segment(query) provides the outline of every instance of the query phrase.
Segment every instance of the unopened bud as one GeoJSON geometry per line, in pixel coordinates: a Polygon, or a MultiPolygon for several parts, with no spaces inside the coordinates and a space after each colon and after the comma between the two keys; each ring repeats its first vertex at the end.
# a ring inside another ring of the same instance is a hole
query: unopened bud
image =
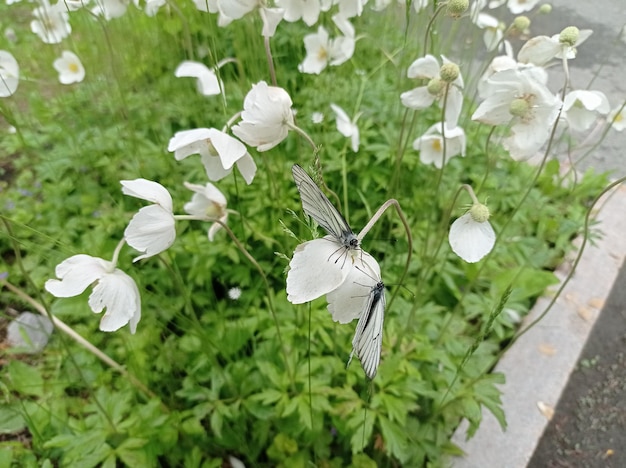
{"type": "Polygon", "coordinates": [[[526,31],[529,27],[531,23],[530,19],[526,16],[521,15],[523,16],[517,16],[514,20],[512,25],[516,30],[521,32],[526,31]]]}
{"type": "Polygon", "coordinates": [[[449,0],[446,11],[447,15],[453,18],[458,18],[462,15],[468,10],[469,6],[469,0],[449,0]]]}
{"type": "Polygon", "coordinates": [[[432,78],[427,85],[427,89],[430,94],[436,96],[440,95],[443,90],[445,86],[445,82],[439,78],[432,78]]]}
{"type": "Polygon", "coordinates": [[[551,13],[552,9],[552,5],[550,4],[543,4],[538,8],[539,13],[543,14],[547,14],[551,13]]]}

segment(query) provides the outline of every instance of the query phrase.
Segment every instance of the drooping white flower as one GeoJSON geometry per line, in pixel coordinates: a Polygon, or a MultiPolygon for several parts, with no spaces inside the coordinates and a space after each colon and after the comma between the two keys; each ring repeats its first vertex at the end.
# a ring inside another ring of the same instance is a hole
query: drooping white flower
{"type": "MultiPolygon", "coordinates": [[[[443,106],[444,96],[446,88],[446,84],[442,79],[440,75],[441,68],[436,58],[431,55],[427,55],[418,59],[409,66],[407,73],[408,77],[414,79],[424,79],[429,80],[427,85],[418,87],[401,94],[401,101],[407,107],[414,109],[423,109],[431,106],[436,100],[440,106],[443,106]]],[[[451,129],[456,126],[462,108],[463,98],[461,90],[463,87],[463,79],[460,73],[457,78],[449,85],[445,113],[445,122],[451,129]]],[[[443,63],[447,64],[451,63],[447,58],[442,57],[443,63]]]]}
{"type": "Polygon", "coordinates": [[[484,30],[483,41],[488,51],[492,51],[499,47],[502,47],[503,32],[503,28],[498,19],[488,14],[480,12],[477,15],[475,22],[476,26],[484,30]]]}
{"type": "Polygon", "coordinates": [[[244,100],[244,109],[241,115],[242,121],[232,128],[232,133],[250,146],[256,147],[258,151],[266,151],[274,147],[286,138],[289,130],[294,124],[293,112],[291,108],[292,101],[287,92],[280,87],[268,86],[265,80],[253,85],[244,100]]]}
{"type": "Polygon", "coordinates": [[[202,163],[209,179],[213,181],[218,181],[230,174],[234,165],[236,165],[247,184],[251,184],[256,172],[256,166],[245,146],[240,141],[225,133],[213,128],[200,128],[178,132],[169,140],[168,151],[175,153],[176,160],[181,160],[193,154],[200,154],[202,163]]]}
{"type": "Polygon", "coordinates": [[[197,79],[197,88],[201,95],[208,96],[217,95],[221,93],[223,89],[223,85],[218,78],[215,72],[202,63],[193,61],[182,61],[175,70],[175,77],[191,77],[197,79]]]}
{"type": "Polygon", "coordinates": [[[574,131],[584,131],[590,128],[599,116],[606,115],[610,110],[610,105],[605,95],[601,91],[575,90],[567,94],[563,101],[563,115],[569,126],[574,131]]]}
{"type": "Polygon", "coordinates": [[[543,66],[551,60],[555,58],[563,58],[572,59],[576,57],[577,51],[577,47],[581,44],[592,34],[592,30],[579,30],[573,26],[565,29],[560,33],[551,37],[545,36],[537,36],[528,40],[522,47],[518,54],[518,61],[522,63],[531,63],[538,66],[543,66]]]}
{"type": "MultiPolygon", "coordinates": [[[[191,201],[184,205],[184,210],[189,214],[199,218],[216,218],[223,223],[227,223],[228,213],[226,208],[227,204],[227,200],[220,190],[211,183],[207,183],[205,186],[183,182],[186,188],[195,192],[191,201]]],[[[208,237],[210,241],[213,241],[215,233],[223,227],[218,223],[214,223],[208,231],[208,237]]]]}
{"type": "Polygon", "coordinates": [[[551,93],[544,83],[540,81],[544,75],[537,72],[536,67],[505,70],[492,75],[482,89],[487,97],[479,106],[471,117],[474,120],[491,125],[510,125],[510,135],[503,140],[503,144],[514,159],[523,159],[533,156],[547,140],[550,134],[551,128],[557,118],[561,104],[560,99],[551,93]]]}
{"type": "Polygon", "coordinates": [[[263,26],[262,35],[266,37],[272,37],[275,33],[278,24],[281,20],[284,14],[284,9],[280,8],[269,8],[264,0],[217,0],[217,7],[221,14],[232,20],[236,20],[257,9],[262,20],[263,26]]]}
{"type": "Polygon", "coordinates": [[[362,310],[369,291],[363,292],[365,288],[356,283],[363,284],[367,281],[359,281],[365,276],[380,276],[380,267],[374,258],[362,249],[347,250],[331,236],[326,237],[309,241],[297,246],[290,264],[290,269],[287,276],[287,288],[288,300],[295,305],[308,302],[327,294],[329,312],[335,321],[346,323],[358,317],[362,310]]]}
{"type": "Polygon", "coordinates": [[[98,0],[95,7],[92,8],[92,13],[97,16],[102,16],[106,21],[110,21],[112,19],[120,17],[124,15],[130,2],[127,0],[98,0]]]}
{"type": "Polygon", "coordinates": [[[79,58],[72,52],[68,51],[64,51],[61,57],[54,61],[53,65],[59,74],[59,81],[63,84],[68,84],[81,82],[85,76],[85,70],[79,58]]]}
{"type": "Polygon", "coordinates": [[[294,22],[302,19],[309,27],[317,23],[321,9],[320,0],[277,0],[276,5],[284,9],[284,19],[289,22],[294,22]]]}
{"type": "Polygon", "coordinates": [[[357,114],[353,120],[350,119],[343,109],[333,103],[329,104],[336,116],[337,130],[344,136],[351,139],[351,147],[354,152],[358,152],[360,141],[360,135],[358,127],[356,123],[360,114],[357,114]]]}
{"type": "MultiPolygon", "coordinates": [[[[432,164],[438,168],[442,168],[444,161],[444,137],[442,134],[442,124],[439,122],[431,127],[420,137],[413,142],[413,149],[420,151],[420,161],[425,164],[432,164]]],[[[464,131],[461,127],[456,127],[450,130],[446,125],[445,130],[445,161],[446,163],[452,158],[459,155],[465,157],[466,141],[466,137],[464,131]]]]}
{"type": "Polygon", "coordinates": [[[47,0],[43,0],[38,7],[33,10],[33,15],[35,18],[30,24],[32,32],[38,35],[43,42],[47,44],[56,44],[60,42],[71,33],[71,27],[69,21],[69,17],[65,7],[61,1],[56,4],[51,6],[47,0]]]}
{"type": "Polygon", "coordinates": [[[79,295],[91,284],[96,283],[87,303],[95,314],[107,309],[100,322],[99,329],[108,332],[115,331],[129,323],[131,334],[135,333],[137,325],[141,317],[141,301],[138,288],[134,280],[124,272],[117,268],[114,263],[95,257],[83,254],[79,254],[66,259],[56,267],[55,274],[60,279],[48,279],[45,284],[45,289],[56,297],[73,297],[79,295]]]}
{"type": "Polygon", "coordinates": [[[124,237],[129,245],[143,254],[133,259],[133,262],[159,254],[171,246],[176,236],[172,199],[166,188],[156,182],[140,178],[133,180],[122,180],[122,193],[155,203],[142,208],[135,214],[125,230],[124,237]]]}
{"type": "Polygon", "coordinates": [[[16,92],[19,82],[19,64],[10,52],[4,50],[0,50],[0,97],[8,97],[16,92]]]}
{"type": "Polygon", "coordinates": [[[613,109],[607,116],[607,121],[611,124],[613,129],[620,132],[626,128],[626,107],[622,106],[613,109]]]}
{"type": "Polygon", "coordinates": [[[492,250],[495,243],[496,235],[489,221],[490,214],[488,209],[485,205],[475,202],[470,210],[452,223],[449,233],[449,243],[454,253],[469,263],[474,263],[479,261],[492,250]]]}

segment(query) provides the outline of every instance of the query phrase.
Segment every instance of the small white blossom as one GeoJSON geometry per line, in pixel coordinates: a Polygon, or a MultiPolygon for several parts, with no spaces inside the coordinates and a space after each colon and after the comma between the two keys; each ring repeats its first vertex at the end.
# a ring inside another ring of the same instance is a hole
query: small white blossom
{"type": "Polygon", "coordinates": [[[311,116],[311,119],[312,123],[317,124],[319,124],[323,122],[324,120],[324,114],[321,112],[313,112],[311,116]]]}
{"type": "Polygon", "coordinates": [[[518,61],[522,63],[531,63],[538,66],[544,66],[551,60],[555,58],[563,58],[572,59],[576,57],[577,51],[577,47],[581,44],[592,34],[592,30],[580,30],[578,33],[578,38],[574,45],[565,44],[560,41],[560,33],[551,37],[545,36],[537,36],[528,40],[522,47],[518,54],[518,61]]]}
{"type": "Polygon", "coordinates": [[[66,259],[56,267],[55,272],[58,279],[49,279],[45,284],[45,289],[56,297],[73,297],[79,295],[91,284],[95,284],[93,291],[89,297],[88,304],[94,313],[101,313],[105,308],[107,309],[99,324],[100,330],[108,332],[115,331],[129,323],[131,334],[135,333],[137,324],[141,317],[141,302],[139,292],[135,281],[125,273],[117,268],[114,263],[95,257],[83,254],[79,254],[66,259]]]}
{"type": "Polygon", "coordinates": [[[614,109],[609,113],[607,117],[607,121],[611,124],[613,129],[620,132],[626,128],[626,107],[621,106],[614,109]]]}
{"type": "Polygon", "coordinates": [[[127,195],[155,203],[142,208],[135,214],[124,232],[124,237],[129,245],[143,254],[135,258],[133,262],[159,254],[171,246],[176,236],[172,199],[166,188],[156,182],[140,178],[133,180],[121,180],[122,192],[127,195]]]}
{"type": "Polygon", "coordinates": [[[56,4],[51,6],[47,0],[43,0],[39,6],[33,12],[34,20],[30,22],[31,31],[38,35],[43,42],[47,44],[56,44],[60,42],[71,33],[71,28],[68,15],[66,8],[61,1],[56,4]]]}
{"type": "MultiPolygon", "coordinates": [[[[400,97],[403,105],[412,109],[422,109],[430,107],[436,100],[440,106],[443,106],[444,96],[446,85],[441,79],[440,74],[440,66],[436,58],[431,55],[427,55],[418,59],[411,64],[407,71],[407,77],[414,79],[424,79],[429,80],[427,85],[417,87],[409,91],[402,93],[400,97]]],[[[448,88],[448,93],[445,112],[445,122],[451,128],[456,127],[463,103],[463,98],[461,90],[463,87],[463,80],[461,74],[453,81],[448,88]]],[[[451,63],[447,58],[442,57],[443,63],[446,64],[451,63]]]]}
{"type": "Polygon", "coordinates": [[[242,292],[240,288],[236,287],[233,287],[228,290],[227,294],[230,299],[234,301],[238,300],[241,296],[242,292]]]}
{"type": "MultiPolygon", "coordinates": [[[[192,200],[184,205],[185,212],[191,215],[201,218],[217,218],[221,222],[225,224],[227,222],[228,214],[226,207],[227,205],[227,200],[220,190],[211,183],[207,183],[205,186],[183,182],[186,188],[194,192],[192,200]]],[[[213,241],[215,233],[223,227],[218,223],[214,223],[208,231],[208,237],[210,241],[213,241]]]]}
{"type": "Polygon", "coordinates": [[[4,50],[0,50],[0,97],[8,97],[16,92],[19,82],[19,64],[10,52],[4,50]]]}
{"type": "Polygon", "coordinates": [[[292,101],[287,92],[280,87],[268,86],[264,80],[253,86],[244,99],[244,109],[241,115],[242,121],[232,128],[232,133],[250,146],[256,147],[258,151],[266,151],[276,146],[286,138],[289,130],[294,124],[293,112],[291,108],[292,101]]]}
{"type": "Polygon", "coordinates": [[[343,64],[353,56],[356,42],[354,28],[348,20],[337,15],[333,15],[333,20],[338,28],[344,35],[331,39],[328,32],[323,26],[319,26],[317,33],[308,34],[304,38],[305,47],[307,54],[304,60],[298,67],[299,71],[303,73],[314,74],[320,74],[328,65],[335,66],[343,64]]]}
{"type": "MultiPolygon", "coordinates": [[[[420,151],[420,161],[425,164],[432,164],[439,169],[443,166],[444,158],[444,139],[442,133],[442,123],[437,123],[432,126],[420,137],[413,142],[413,149],[420,151]]],[[[450,129],[445,126],[445,162],[447,163],[452,158],[459,155],[465,157],[466,141],[466,137],[464,131],[461,127],[457,127],[450,129]]]]}
{"type": "Polygon", "coordinates": [[[202,63],[193,61],[182,61],[175,70],[175,77],[189,77],[196,78],[198,91],[205,96],[219,95],[223,89],[223,85],[219,80],[215,72],[202,63]]]}
{"type": "Polygon", "coordinates": [[[332,103],[330,105],[336,117],[337,129],[344,136],[351,139],[351,147],[354,152],[358,152],[360,141],[360,135],[358,127],[355,123],[359,116],[359,113],[352,121],[348,116],[343,109],[332,103]]]}
{"type": "Polygon", "coordinates": [[[235,164],[248,185],[251,183],[256,173],[256,166],[245,146],[240,141],[225,133],[213,128],[201,128],[177,132],[170,140],[167,151],[174,152],[176,160],[181,160],[193,154],[199,154],[209,180],[218,181],[230,174],[235,164]]]}
{"type": "Polygon", "coordinates": [[[495,243],[496,235],[489,221],[489,211],[486,206],[475,202],[471,209],[452,223],[449,233],[449,241],[452,251],[468,263],[474,263],[479,261],[492,250],[495,243]]]}
{"type": "Polygon", "coordinates": [[[563,102],[563,114],[571,130],[578,132],[584,131],[590,128],[599,116],[606,115],[610,110],[610,105],[605,95],[601,91],[574,90],[566,95],[563,102]]]}
{"type": "Polygon", "coordinates": [[[81,82],[85,76],[85,70],[79,58],[73,53],[69,51],[64,51],[61,57],[55,60],[53,64],[54,67],[59,74],[59,81],[63,84],[69,84],[81,82]]]}

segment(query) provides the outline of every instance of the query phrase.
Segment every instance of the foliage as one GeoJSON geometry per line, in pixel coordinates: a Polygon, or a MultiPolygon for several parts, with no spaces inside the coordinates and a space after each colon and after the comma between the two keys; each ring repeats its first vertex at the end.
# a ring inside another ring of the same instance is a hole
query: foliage
{"type": "MultiPolygon", "coordinates": [[[[442,117],[438,108],[409,112],[400,104],[399,93],[414,86],[405,76],[406,67],[423,52],[423,35],[432,9],[415,16],[396,8],[355,18],[357,31],[365,31],[349,64],[325,69],[319,76],[301,74],[296,70],[304,55],[301,38],[312,31],[302,23],[282,24],[271,43],[279,83],[293,98],[297,122],[319,146],[325,184],[339,195],[342,211],[353,227],[362,226],[389,196],[397,199],[407,216],[413,239],[413,257],[405,283],[398,285],[407,257],[408,239],[398,218],[385,214],[364,242],[380,263],[393,300],[386,314],[382,358],[377,377],[369,382],[356,362],[346,369],[353,327],[333,323],[322,300],[298,307],[287,302],[284,287],[288,260],[299,241],[311,238],[310,226],[300,220],[300,201],[289,170],[295,162],[308,169],[315,163],[312,150],[296,133],[266,153],[251,152],[260,170],[249,187],[237,173],[217,183],[234,211],[227,224],[267,276],[267,282],[223,231],[211,244],[206,237],[207,225],[179,222],[175,245],[157,257],[132,264],[130,248],[118,265],[140,284],[143,315],[136,334],[100,332],[86,302],[88,293],[70,299],[52,299],[42,288],[61,260],[81,252],[109,259],[131,216],[144,204],[121,194],[119,180],[144,178],[157,181],[171,191],[177,212],[190,197],[182,181],[201,183],[206,177],[196,155],[178,162],[165,149],[176,131],[199,127],[220,127],[241,108],[250,85],[268,77],[259,19],[250,15],[220,29],[214,16],[198,11],[191,2],[175,1],[151,18],[131,6],[124,16],[107,22],[83,9],[72,13],[72,36],[64,46],[43,45],[28,32],[29,6],[0,4],[0,30],[12,25],[20,39],[14,45],[1,38],[0,49],[11,49],[20,62],[24,78],[16,95],[0,102],[0,113],[17,131],[0,139],[0,203],[4,225],[0,249],[10,281],[44,304],[50,312],[121,364],[153,393],[149,395],[58,332],[41,356],[25,357],[5,350],[1,379],[0,431],[4,434],[28,433],[28,444],[1,439],[0,464],[26,466],[158,466],[218,467],[231,455],[251,466],[435,466],[457,450],[448,439],[463,416],[475,430],[486,407],[504,424],[497,387],[505,377],[488,372],[536,297],[557,280],[550,271],[561,262],[581,228],[588,204],[606,183],[605,176],[588,172],[575,183],[553,159],[535,176],[539,168],[510,159],[499,146],[488,146],[489,129],[462,116],[469,141],[466,158],[454,158],[442,170],[420,164],[410,142],[442,117]],[[470,265],[453,256],[445,240],[460,184],[473,185],[480,198],[488,200],[499,242],[485,262],[470,265]],[[184,59],[199,59],[212,66],[227,56],[238,59],[218,69],[225,86],[225,96],[200,97],[193,79],[174,78],[174,67],[184,59]],[[69,87],[57,84],[50,65],[67,44],[81,59],[88,73],[84,82],[69,87]],[[336,103],[358,118],[362,150],[353,154],[348,140],[337,132],[328,105],[336,103]],[[315,111],[327,114],[320,125],[310,123],[315,111]],[[240,287],[241,297],[233,301],[227,291],[240,287]]],[[[476,48],[479,40],[462,29],[450,51],[438,42],[432,48],[449,56],[468,57],[465,42],[476,48]]],[[[25,308],[19,297],[2,293],[2,307],[25,308]]],[[[457,27],[451,18],[439,17],[440,28],[457,27]]],[[[331,30],[330,13],[320,19],[331,30]]]]}

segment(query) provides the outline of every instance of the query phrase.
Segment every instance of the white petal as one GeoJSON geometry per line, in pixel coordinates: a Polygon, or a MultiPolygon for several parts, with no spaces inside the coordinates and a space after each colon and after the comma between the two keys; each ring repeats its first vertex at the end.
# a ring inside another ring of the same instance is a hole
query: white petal
{"type": "Polygon", "coordinates": [[[236,165],[242,176],[248,185],[252,182],[254,178],[256,173],[257,167],[253,159],[248,152],[246,155],[237,161],[236,165]]]}
{"type": "Polygon", "coordinates": [[[495,243],[495,232],[488,221],[480,223],[473,220],[469,212],[454,221],[450,228],[449,237],[449,242],[452,249],[456,254],[468,263],[474,263],[480,260],[491,251],[495,243]]]}
{"type": "Polygon", "coordinates": [[[366,252],[359,253],[352,268],[342,284],[337,288],[326,295],[328,303],[328,309],[331,314],[334,321],[344,324],[358,318],[364,307],[369,295],[371,288],[376,285],[380,276],[380,267],[373,257],[366,252]]]}
{"type": "Polygon", "coordinates": [[[207,140],[209,140],[211,135],[211,129],[205,128],[199,128],[177,132],[170,140],[168,146],[168,151],[175,152],[175,160],[181,160],[192,154],[208,154],[208,149],[207,140]]]}
{"type": "Polygon", "coordinates": [[[224,169],[221,159],[217,156],[210,155],[207,151],[207,154],[202,154],[201,161],[205,169],[208,178],[212,181],[218,181],[229,175],[232,171],[232,169],[224,169]]]}
{"type": "Polygon", "coordinates": [[[175,221],[171,212],[164,209],[158,205],[150,205],[140,209],[131,220],[124,233],[125,238],[130,246],[144,254],[132,260],[133,262],[156,255],[170,247],[176,238],[175,221]]]}
{"type": "Polygon", "coordinates": [[[171,196],[165,187],[156,182],[140,178],[141,179],[129,180],[124,180],[120,181],[123,187],[122,192],[127,195],[146,200],[157,204],[170,213],[173,211],[173,204],[171,196]]]}
{"type": "Polygon", "coordinates": [[[234,164],[248,152],[245,145],[233,137],[215,129],[210,129],[210,137],[211,142],[219,156],[225,170],[231,169],[234,164]]]}
{"type": "Polygon", "coordinates": [[[539,66],[543,66],[557,55],[561,50],[561,46],[558,42],[547,36],[539,36],[532,38],[525,43],[518,54],[518,61],[522,63],[531,63],[539,66]]]}
{"type": "Polygon", "coordinates": [[[131,333],[135,333],[136,327],[141,315],[141,303],[138,289],[133,279],[129,276],[117,268],[113,273],[106,275],[100,279],[89,298],[89,304],[92,310],[96,313],[100,313],[106,308],[106,313],[102,318],[100,324],[100,330],[110,332],[115,331],[130,322],[131,333]]]}
{"type": "Polygon", "coordinates": [[[71,257],[65,260],[56,267],[55,271],[56,275],[61,280],[53,279],[49,279],[45,284],[45,289],[53,295],[57,297],[72,297],[80,294],[91,284],[106,274],[109,270],[113,268],[112,264],[102,259],[83,254],[79,254],[71,257]]]}
{"type": "Polygon", "coordinates": [[[287,287],[288,299],[291,303],[296,304],[308,302],[332,291],[342,284],[352,267],[352,261],[345,248],[336,242],[329,236],[306,242],[297,246],[290,264],[290,269],[287,276],[287,287]]]}
{"type": "Polygon", "coordinates": [[[285,11],[281,8],[260,8],[260,15],[262,19],[263,26],[262,31],[262,36],[267,37],[273,37],[276,31],[278,25],[282,19],[285,11]]]}
{"type": "Polygon", "coordinates": [[[429,93],[426,86],[422,86],[402,93],[400,97],[403,105],[412,109],[423,109],[428,107],[435,101],[435,96],[429,93]]]}
{"type": "Polygon", "coordinates": [[[191,77],[197,79],[198,89],[200,93],[206,96],[218,95],[221,91],[220,84],[215,72],[202,63],[193,61],[184,61],[175,69],[175,77],[191,77]]]}
{"type": "Polygon", "coordinates": [[[434,56],[430,55],[426,55],[426,56],[418,59],[413,62],[409,67],[407,71],[407,76],[410,78],[418,78],[431,79],[439,76],[440,66],[437,60],[434,56]]]}
{"type": "Polygon", "coordinates": [[[7,97],[12,95],[17,89],[19,82],[19,67],[18,63],[12,54],[7,51],[0,50],[0,97],[7,97]]]}

